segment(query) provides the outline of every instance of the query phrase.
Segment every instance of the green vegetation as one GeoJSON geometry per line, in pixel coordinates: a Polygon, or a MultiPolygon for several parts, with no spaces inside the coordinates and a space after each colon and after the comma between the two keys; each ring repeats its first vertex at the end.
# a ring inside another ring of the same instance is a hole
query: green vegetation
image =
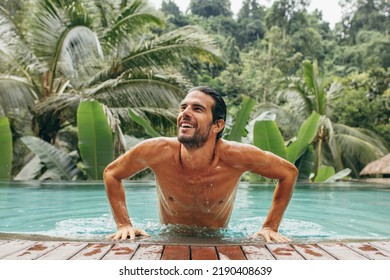
{"type": "Polygon", "coordinates": [[[300,170],[300,180],[320,182],[336,180],[346,176],[359,177],[359,172],[366,164],[389,153],[390,133],[390,54],[390,6],[387,0],[342,0],[343,18],[333,29],[324,21],[320,11],[308,12],[309,0],[275,0],[268,8],[255,0],[245,0],[237,15],[232,14],[229,0],[191,0],[188,11],[183,13],[173,1],[165,0],[159,12],[143,0],[48,0],[10,1],[0,0],[0,179],[14,180],[47,179],[60,180],[100,179],[105,165],[141,139],[160,135],[174,136],[176,132],[176,116],[179,100],[190,87],[205,84],[215,88],[224,95],[229,111],[224,138],[253,144],[282,156],[295,164],[300,170]]]}
{"type": "Polygon", "coordinates": [[[0,117],[0,156],[1,154],[0,161],[0,179],[8,180],[11,179],[12,159],[13,154],[12,151],[13,151],[12,146],[12,136],[10,128],[9,121],[7,117],[0,117]]]}

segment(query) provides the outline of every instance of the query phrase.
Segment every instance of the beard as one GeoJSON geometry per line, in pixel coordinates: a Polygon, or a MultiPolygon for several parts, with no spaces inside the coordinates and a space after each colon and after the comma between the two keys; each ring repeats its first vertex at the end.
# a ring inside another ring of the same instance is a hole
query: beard
{"type": "Polygon", "coordinates": [[[197,128],[192,136],[178,135],[178,141],[182,144],[188,149],[196,149],[201,147],[207,142],[210,132],[212,124],[212,122],[209,126],[202,130],[200,130],[197,128]]]}

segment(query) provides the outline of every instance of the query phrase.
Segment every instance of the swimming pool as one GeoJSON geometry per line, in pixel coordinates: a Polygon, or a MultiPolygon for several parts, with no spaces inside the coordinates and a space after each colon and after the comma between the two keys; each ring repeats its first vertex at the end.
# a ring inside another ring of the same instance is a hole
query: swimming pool
{"type": "MultiPolygon", "coordinates": [[[[52,238],[62,238],[74,240],[103,240],[107,234],[114,232],[116,227],[110,209],[102,182],[0,182],[0,234],[16,234],[41,235],[52,238]]],[[[330,185],[297,185],[293,196],[280,227],[280,232],[296,242],[312,242],[328,240],[357,240],[390,239],[390,186],[353,183],[338,183],[330,185]]],[[[240,184],[229,227],[218,231],[208,231],[200,228],[193,230],[186,227],[173,227],[159,224],[155,186],[153,182],[125,182],[126,196],[130,215],[135,226],[145,229],[152,237],[138,240],[136,242],[193,243],[250,243],[255,241],[247,238],[260,229],[270,206],[274,187],[273,185],[252,185],[244,183],[240,184]]]]}

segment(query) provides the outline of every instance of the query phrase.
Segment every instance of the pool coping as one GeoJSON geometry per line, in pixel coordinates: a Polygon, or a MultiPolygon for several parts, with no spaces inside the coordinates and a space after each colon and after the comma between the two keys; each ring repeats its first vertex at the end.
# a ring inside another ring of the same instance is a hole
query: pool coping
{"type": "Polygon", "coordinates": [[[208,244],[142,243],[135,241],[109,241],[101,242],[91,241],[47,240],[15,239],[2,237],[0,241],[0,260],[127,260],[390,260],[390,240],[339,241],[333,242],[328,241],[312,243],[268,243],[262,242],[243,244],[208,244]]]}

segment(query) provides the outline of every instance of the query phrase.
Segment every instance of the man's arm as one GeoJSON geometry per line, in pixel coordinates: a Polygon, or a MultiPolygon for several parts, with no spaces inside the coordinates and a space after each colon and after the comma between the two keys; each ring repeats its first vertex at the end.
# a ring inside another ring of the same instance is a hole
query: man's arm
{"type": "Polygon", "coordinates": [[[107,237],[114,240],[123,239],[121,240],[127,239],[128,235],[132,239],[134,239],[136,235],[140,235],[149,236],[144,230],[134,228],[131,221],[127,210],[125,192],[122,182],[122,180],[134,175],[147,167],[147,163],[145,159],[153,147],[149,142],[144,142],[139,144],[111,163],[104,169],[104,181],[107,195],[117,227],[117,232],[107,237]]]}
{"type": "Polygon", "coordinates": [[[271,153],[263,151],[255,147],[247,147],[245,153],[249,167],[249,171],[268,178],[278,180],[274,193],[271,207],[261,230],[254,235],[257,236],[262,236],[267,241],[286,242],[291,240],[278,233],[279,226],[285,211],[291,199],[298,175],[298,170],[294,165],[286,160],[271,153]]]}

